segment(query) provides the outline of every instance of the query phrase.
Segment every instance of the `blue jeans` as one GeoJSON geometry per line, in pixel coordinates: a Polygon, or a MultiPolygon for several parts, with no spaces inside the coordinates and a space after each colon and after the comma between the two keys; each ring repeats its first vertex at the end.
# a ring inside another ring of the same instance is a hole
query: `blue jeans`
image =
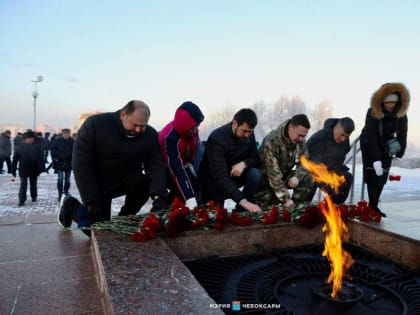
{"type": "Polygon", "coordinates": [[[71,170],[64,170],[66,171],[61,170],[57,170],[57,176],[58,174],[57,182],[57,186],[59,197],[61,197],[63,193],[68,194],[68,193],[70,186],[70,180],[71,170]]]}

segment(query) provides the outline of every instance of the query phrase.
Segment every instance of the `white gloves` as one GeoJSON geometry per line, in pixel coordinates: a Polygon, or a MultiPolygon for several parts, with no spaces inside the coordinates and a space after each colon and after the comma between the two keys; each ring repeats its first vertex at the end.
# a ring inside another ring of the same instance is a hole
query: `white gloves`
{"type": "Polygon", "coordinates": [[[192,197],[194,198],[191,198],[187,200],[186,199],[185,206],[187,207],[191,210],[192,210],[196,207],[198,206],[197,203],[196,198],[192,197]]]}
{"type": "Polygon", "coordinates": [[[383,174],[382,162],[380,161],[377,161],[373,162],[373,167],[377,176],[382,176],[383,174]]]}

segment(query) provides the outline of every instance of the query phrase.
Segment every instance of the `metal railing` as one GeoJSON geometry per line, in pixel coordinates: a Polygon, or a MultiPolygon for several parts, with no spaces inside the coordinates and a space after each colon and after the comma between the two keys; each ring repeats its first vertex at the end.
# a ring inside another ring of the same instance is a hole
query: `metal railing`
{"type": "MultiPolygon", "coordinates": [[[[345,165],[351,162],[351,173],[353,176],[353,182],[351,187],[349,199],[350,199],[350,203],[353,203],[354,199],[354,183],[356,180],[356,157],[358,153],[361,149],[360,148],[360,136],[358,136],[352,143],[350,146],[351,150],[350,148],[351,155],[346,159],[344,163],[345,165]]],[[[364,185],[363,176],[362,174],[361,183],[361,193],[360,200],[364,200],[364,185]]]]}

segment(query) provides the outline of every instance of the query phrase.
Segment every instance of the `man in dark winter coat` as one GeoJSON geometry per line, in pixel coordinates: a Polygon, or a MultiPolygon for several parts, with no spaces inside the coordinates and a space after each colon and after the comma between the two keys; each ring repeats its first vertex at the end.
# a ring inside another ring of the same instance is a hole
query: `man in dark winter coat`
{"type": "Polygon", "coordinates": [[[407,127],[408,123],[407,114],[410,100],[410,96],[406,87],[401,83],[386,83],[379,88],[373,95],[371,99],[371,103],[366,115],[365,125],[362,132],[360,141],[363,161],[364,181],[367,185],[370,206],[383,216],[387,216],[378,207],[380,196],[388,178],[388,174],[394,157],[403,158],[407,143],[407,127]],[[388,145],[392,140],[393,146],[388,145]]]}
{"type": "Polygon", "coordinates": [[[49,135],[50,137],[50,132],[45,132],[44,135],[43,139],[44,143],[44,148],[43,152],[44,156],[44,162],[45,164],[48,163],[48,155],[51,148],[50,144],[49,135]]]}
{"type": "Polygon", "coordinates": [[[331,186],[321,184],[320,187],[328,193],[336,204],[340,204],[344,203],[347,197],[353,181],[353,177],[344,163],[346,156],[350,149],[349,138],[355,127],[352,119],[348,117],[342,118],[332,118],[325,120],[323,128],[312,135],[307,142],[307,157],[312,162],[325,164],[329,170],[345,177],[345,182],[339,188],[337,193],[331,186]]]}
{"type": "Polygon", "coordinates": [[[258,168],[259,162],[259,157],[255,138],[253,131],[257,123],[257,117],[254,111],[250,109],[241,109],[234,116],[232,122],[226,124],[214,130],[210,135],[206,143],[206,147],[203,159],[200,166],[198,175],[202,191],[202,201],[205,202],[211,200],[223,205],[225,199],[231,199],[237,203],[235,210],[240,211],[258,212],[262,210],[255,202],[255,194],[261,180],[261,173],[258,168]],[[242,191],[238,188],[244,187],[242,191]]]}
{"type": "Polygon", "coordinates": [[[58,197],[59,202],[63,194],[68,194],[70,186],[70,178],[72,167],[72,156],[74,141],[70,136],[70,129],[64,128],[66,129],[62,129],[61,137],[56,140],[51,148],[51,153],[54,163],[54,168],[58,176],[57,181],[58,197]]]}
{"type": "Polygon", "coordinates": [[[99,114],[89,117],[80,128],[74,146],[72,165],[76,182],[84,207],[75,198],[68,195],[64,195],[59,216],[59,224],[65,228],[71,226],[72,220],[76,221],[80,227],[89,225],[97,221],[110,220],[111,216],[111,202],[113,198],[125,195],[125,202],[120,211],[119,215],[133,215],[137,213],[150,197],[154,200],[153,206],[157,208],[167,208],[166,195],[166,177],[165,168],[158,140],[158,135],[154,128],[147,124],[150,116],[150,108],[142,101],[135,100],[127,103],[122,109],[115,112],[99,114]]]}
{"type": "Polygon", "coordinates": [[[183,201],[188,208],[193,209],[197,206],[197,198],[199,198],[199,187],[196,176],[196,172],[193,167],[200,141],[198,128],[204,117],[199,107],[195,104],[191,102],[185,102],[176,110],[174,119],[165,126],[159,133],[159,140],[162,152],[168,171],[168,187],[172,198],[176,196],[183,201]]]}
{"type": "Polygon", "coordinates": [[[23,206],[27,198],[27,183],[29,178],[30,188],[30,194],[33,202],[37,202],[37,177],[44,171],[45,167],[43,160],[42,152],[38,146],[34,144],[35,133],[29,130],[23,134],[23,143],[16,148],[13,155],[12,172],[13,176],[16,177],[16,171],[19,167],[20,186],[19,195],[19,206],[23,206]]]}
{"type": "Polygon", "coordinates": [[[0,136],[0,173],[3,173],[3,162],[5,161],[7,165],[7,172],[10,174],[12,172],[11,159],[11,131],[9,130],[5,130],[0,136]]]}
{"type": "Polygon", "coordinates": [[[16,150],[19,146],[19,145],[23,143],[23,137],[21,132],[18,132],[14,139],[13,140],[14,150],[16,150]]]}

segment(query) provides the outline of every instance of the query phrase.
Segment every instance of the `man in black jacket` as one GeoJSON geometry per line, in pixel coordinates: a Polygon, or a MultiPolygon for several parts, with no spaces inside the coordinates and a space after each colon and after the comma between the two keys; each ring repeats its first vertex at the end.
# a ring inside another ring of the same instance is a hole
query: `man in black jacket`
{"type": "Polygon", "coordinates": [[[226,124],[214,130],[210,135],[206,143],[206,147],[203,159],[200,165],[198,176],[202,190],[202,201],[205,202],[212,200],[219,204],[223,205],[225,199],[231,199],[237,203],[236,210],[240,212],[243,211],[258,212],[262,210],[255,202],[255,193],[261,180],[261,173],[258,168],[259,158],[256,142],[253,131],[257,123],[257,117],[254,111],[250,109],[241,109],[234,116],[232,122],[226,124]],[[238,188],[244,187],[242,191],[238,188]]]}
{"type": "Polygon", "coordinates": [[[79,227],[87,226],[98,221],[111,220],[111,202],[113,198],[125,195],[125,202],[118,215],[133,215],[137,213],[150,197],[154,200],[153,204],[154,208],[167,208],[169,204],[165,201],[166,191],[166,176],[164,163],[161,153],[156,130],[147,124],[150,116],[150,109],[143,101],[134,100],[127,103],[122,109],[112,113],[105,113],[92,116],[87,119],[81,127],[74,144],[73,159],[72,163],[76,184],[79,190],[84,207],[75,198],[68,195],[63,197],[59,218],[60,225],[65,228],[70,227],[73,220],[77,222],[79,227]]]}
{"type": "Polygon", "coordinates": [[[0,135],[0,174],[3,173],[3,162],[5,161],[7,165],[7,172],[10,174],[12,171],[11,158],[10,160],[11,154],[11,130],[7,130],[1,134],[0,135]]]}
{"type": "Polygon", "coordinates": [[[20,183],[19,196],[19,207],[25,204],[27,197],[27,192],[28,180],[29,178],[30,194],[33,202],[37,202],[37,180],[39,175],[45,170],[45,166],[43,160],[42,152],[38,146],[34,144],[35,133],[28,129],[23,135],[23,143],[16,148],[13,155],[12,172],[13,177],[16,177],[17,168],[19,171],[20,183]]]}
{"type": "Polygon", "coordinates": [[[63,194],[68,194],[70,186],[70,177],[72,169],[72,156],[74,141],[70,136],[71,132],[69,128],[64,128],[61,132],[61,137],[57,138],[51,147],[51,153],[54,164],[54,168],[57,174],[57,178],[58,200],[60,201],[63,194]]]}
{"type": "Polygon", "coordinates": [[[353,182],[353,177],[344,163],[346,156],[350,149],[349,138],[355,127],[352,119],[348,117],[343,118],[332,118],[325,120],[323,128],[315,133],[308,139],[307,144],[308,157],[312,162],[325,164],[329,170],[345,177],[345,182],[335,191],[330,185],[320,185],[320,188],[326,191],[331,197],[336,204],[343,204],[347,198],[350,189],[353,182]]]}

